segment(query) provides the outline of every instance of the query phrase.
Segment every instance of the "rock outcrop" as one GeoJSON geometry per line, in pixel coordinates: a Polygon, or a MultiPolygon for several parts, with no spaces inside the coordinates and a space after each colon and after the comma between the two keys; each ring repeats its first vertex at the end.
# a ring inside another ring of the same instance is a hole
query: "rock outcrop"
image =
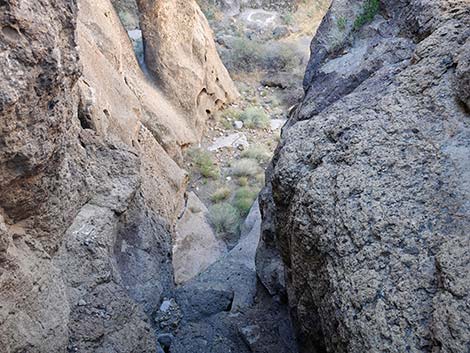
{"type": "Polygon", "coordinates": [[[294,112],[267,175],[267,186],[262,194],[263,232],[257,258],[258,274],[271,293],[287,293],[303,352],[467,352],[470,339],[470,235],[470,144],[469,93],[470,4],[465,0],[414,1],[381,1],[376,15],[372,1],[353,1],[335,0],[312,42],[312,54],[305,78],[305,98],[294,112]]]}
{"type": "Polygon", "coordinates": [[[159,1],[137,0],[141,16],[141,25],[145,50],[145,61],[149,70],[167,95],[173,97],[175,103],[179,105],[186,114],[188,124],[201,136],[208,118],[224,105],[233,101],[239,95],[226,69],[219,58],[211,30],[205,17],[195,0],[167,0],[159,1]]]}
{"type": "MultiPolygon", "coordinates": [[[[172,293],[174,284],[171,257],[175,222],[183,206],[187,179],[186,173],[178,166],[183,148],[201,137],[184,111],[176,106],[141,72],[127,34],[109,0],[81,0],[78,4],[59,0],[29,1],[0,1],[0,81],[2,88],[0,102],[0,351],[8,352],[153,352],[157,350],[152,316],[164,298],[172,293]]],[[[203,50],[197,47],[206,43],[194,42],[194,50],[203,50]]],[[[175,64],[181,58],[173,57],[175,64]]]]}
{"type": "Polygon", "coordinates": [[[197,196],[194,192],[188,192],[187,197],[186,206],[176,225],[176,236],[174,240],[173,253],[173,266],[175,274],[175,281],[177,285],[186,282],[205,270],[227,252],[227,248],[223,240],[217,237],[208,220],[209,212],[207,208],[197,196]]]}

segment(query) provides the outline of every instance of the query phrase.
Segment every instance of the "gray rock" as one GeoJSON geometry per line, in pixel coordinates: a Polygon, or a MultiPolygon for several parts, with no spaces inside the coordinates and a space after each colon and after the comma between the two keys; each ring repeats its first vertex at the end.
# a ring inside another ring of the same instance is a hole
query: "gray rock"
{"type": "Polygon", "coordinates": [[[236,122],[235,120],[233,124],[236,129],[242,129],[244,125],[242,121],[237,120],[236,122]]]}
{"type": "Polygon", "coordinates": [[[161,334],[157,336],[157,340],[163,348],[169,349],[174,339],[174,337],[173,335],[169,333],[164,333],[166,334],[161,334]]]}
{"type": "Polygon", "coordinates": [[[288,27],[286,26],[278,26],[273,29],[272,34],[275,39],[279,39],[288,35],[289,33],[290,32],[288,27]]]}
{"type": "Polygon", "coordinates": [[[252,209],[243,226],[240,242],[227,255],[220,259],[197,277],[177,288],[177,299],[182,308],[183,316],[172,346],[172,351],[180,353],[190,353],[211,351],[217,353],[235,352],[247,353],[251,352],[266,353],[296,353],[297,349],[289,319],[287,313],[286,306],[275,303],[272,299],[257,282],[254,259],[260,232],[260,215],[256,203],[252,209]],[[251,334],[247,331],[250,326],[260,328],[251,334]]]}
{"type": "Polygon", "coordinates": [[[467,352],[470,339],[470,267],[469,241],[470,217],[470,128],[468,122],[468,66],[469,5],[467,1],[445,1],[425,5],[419,1],[381,1],[382,16],[355,32],[348,29],[338,38],[337,17],[355,18],[365,2],[336,0],[312,43],[312,54],[305,78],[306,96],[283,132],[282,141],[267,172],[267,185],[261,197],[263,219],[262,238],[257,258],[258,275],[270,292],[283,291],[278,272],[283,263],[289,304],[304,352],[328,351],[333,352],[467,352]]]}

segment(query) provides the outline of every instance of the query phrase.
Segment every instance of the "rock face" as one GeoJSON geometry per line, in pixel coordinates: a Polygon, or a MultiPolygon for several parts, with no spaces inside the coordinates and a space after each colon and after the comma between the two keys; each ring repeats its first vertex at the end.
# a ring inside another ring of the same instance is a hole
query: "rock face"
{"type": "Polygon", "coordinates": [[[266,295],[264,289],[258,284],[255,266],[256,246],[259,240],[261,219],[258,206],[254,204],[243,226],[239,243],[224,256],[210,266],[198,276],[178,287],[176,291],[176,300],[181,308],[179,317],[179,326],[173,331],[175,338],[170,351],[177,353],[211,352],[218,353],[236,352],[245,353],[253,352],[264,353],[298,353],[291,324],[285,305],[266,295]]]}
{"type": "Polygon", "coordinates": [[[173,266],[175,274],[175,280],[177,284],[186,282],[200,273],[226,253],[227,249],[223,240],[217,238],[207,219],[208,215],[208,210],[195,193],[189,192],[187,198],[186,205],[183,213],[177,223],[176,228],[176,236],[173,249],[173,266]]]}
{"type": "Polygon", "coordinates": [[[470,339],[470,236],[470,144],[469,93],[470,4],[464,0],[416,1],[381,1],[379,12],[369,24],[354,26],[355,19],[364,13],[365,1],[336,0],[332,5],[312,43],[312,54],[305,78],[305,98],[293,114],[268,172],[267,186],[262,194],[263,232],[257,259],[259,277],[272,293],[287,293],[303,352],[468,352],[470,339]]]}
{"type": "Polygon", "coordinates": [[[185,112],[176,107],[142,74],[132,49],[132,45],[109,0],[80,0],[78,13],[76,3],[54,0],[36,1],[0,1],[0,82],[3,90],[0,96],[0,345],[2,352],[156,352],[156,339],[151,318],[165,296],[171,296],[174,281],[171,260],[171,243],[176,219],[183,205],[187,179],[186,173],[176,164],[181,161],[181,149],[199,139],[185,112]]]}
{"type": "Polygon", "coordinates": [[[223,65],[217,53],[211,30],[205,17],[195,0],[168,0],[158,1],[138,0],[141,17],[141,24],[145,47],[145,60],[148,68],[167,94],[174,98],[174,102],[179,105],[186,114],[188,123],[201,137],[207,118],[239,95],[227,71],[223,65]]]}

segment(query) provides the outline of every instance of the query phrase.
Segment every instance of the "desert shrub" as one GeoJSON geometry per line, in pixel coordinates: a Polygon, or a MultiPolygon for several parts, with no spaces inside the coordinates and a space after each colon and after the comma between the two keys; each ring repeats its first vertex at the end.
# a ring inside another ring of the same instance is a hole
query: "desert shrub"
{"type": "Polygon", "coordinates": [[[265,146],[261,145],[255,145],[251,146],[242,152],[241,156],[244,158],[252,159],[256,160],[261,163],[266,162],[271,158],[271,154],[267,148],[265,146]]]}
{"type": "Polygon", "coordinates": [[[203,177],[215,179],[219,178],[220,174],[220,170],[215,162],[211,153],[202,149],[194,149],[189,152],[189,157],[191,158],[194,165],[196,169],[203,177]]]}
{"type": "Polygon", "coordinates": [[[231,49],[221,53],[224,63],[230,71],[251,72],[258,70],[266,70],[270,71],[289,70],[301,64],[301,55],[294,44],[288,43],[272,41],[265,43],[255,40],[251,40],[245,37],[235,38],[231,43],[231,49]]]}
{"type": "Polygon", "coordinates": [[[261,54],[261,63],[263,68],[267,70],[274,71],[289,71],[300,65],[301,61],[301,56],[295,46],[289,43],[277,42],[271,42],[264,45],[263,50],[261,54]]]}
{"type": "Polygon", "coordinates": [[[224,186],[217,189],[211,196],[211,200],[214,202],[220,202],[225,200],[229,198],[231,194],[231,191],[229,187],[224,186]]]}
{"type": "Polygon", "coordinates": [[[221,114],[221,117],[226,119],[229,120],[240,120],[240,116],[242,112],[238,109],[234,108],[228,108],[224,110],[223,110],[221,114]]]}
{"type": "Polygon", "coordinates": [[[269,128],[270,120],[268,116],[262,108],[253,107],[249,107],[241,113],[239,117],[243,122],[245,127],[250,128],[269,128]]]}
{"type": "Polygon", "coordinates": [[[224,128],[224,129],[229,130],[233,128],[233,118],[231,118],[231,112],[227,112],[227,111],[231,111],[235,109],[225,109],[227,110],[216,112],[213,116],[215,121],[221,124],[224,128]]]}
{"type": "Polygon", "coordinates": [[[251,159],[244,158],[235,162],[232,166],[232,174],[238,177],[248,177],[256,175],[259,172],[260,168],[257,162],[251,159]]]}
{"type": "Polygon", "coordinates": [[[208,217],[209,221],[212,225],[218,234],[223,234],[232,235],[237,233],[239,225],[240,219],[239,213],[237,209],[233,206],[227,203],[220,203],[210,207],[208,217]]]}
{"type": "Polygon", "coordinates": [[[337,25],[339,30],[341,31],[345,31],[346,30],[347,22],[346,18],[344,17],[340,17],[337,21],[337,25]]]}
{"type": "Polygon", "coordinates": [[[259,41],[251,40],[245,37],[240,38],[236,38],[231,44],[231,49],[228,54],[229,54],[225,61],[226,66],[233,70],[244,71],[254,71],[259,64],[261,58],[262,50],[262,45],[259,41]]]}
{"type": "Polygon", "coordinates": [[[236,191],[233,202],[233,204],[238,211],[239,211],[240,215],[245,216],[247,215],[253,203],[256,198],[258,193],[254,190],[248,187],[243,187],[236,191]]]}
{"type": "Polygon", "coordinates": [[[241,186],[247,186],[248,184],[248,178],[244,176],[240,177],[238,179],[238,184],[241,186]]]}
{"type": "Polygon", "coordinates": [[[380,6],[380,1],[378,0],[367,0],[365,3],[361,13],[356,19],[354,23],[353,28],[356,30],[360,29],[362,26],[372,21],[377,13],[378,13],[380,6]]]}

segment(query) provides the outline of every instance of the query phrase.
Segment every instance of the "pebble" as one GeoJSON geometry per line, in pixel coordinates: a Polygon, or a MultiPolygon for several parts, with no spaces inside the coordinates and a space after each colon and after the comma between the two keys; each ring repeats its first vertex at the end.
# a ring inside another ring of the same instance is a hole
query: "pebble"
{"type": "Polygon", "coordinates": [[[236,129],[242,129],[244,125],[242,121],[236,120],[238,121],[233,122],[235,123],[233,124],[236,129]]]}

